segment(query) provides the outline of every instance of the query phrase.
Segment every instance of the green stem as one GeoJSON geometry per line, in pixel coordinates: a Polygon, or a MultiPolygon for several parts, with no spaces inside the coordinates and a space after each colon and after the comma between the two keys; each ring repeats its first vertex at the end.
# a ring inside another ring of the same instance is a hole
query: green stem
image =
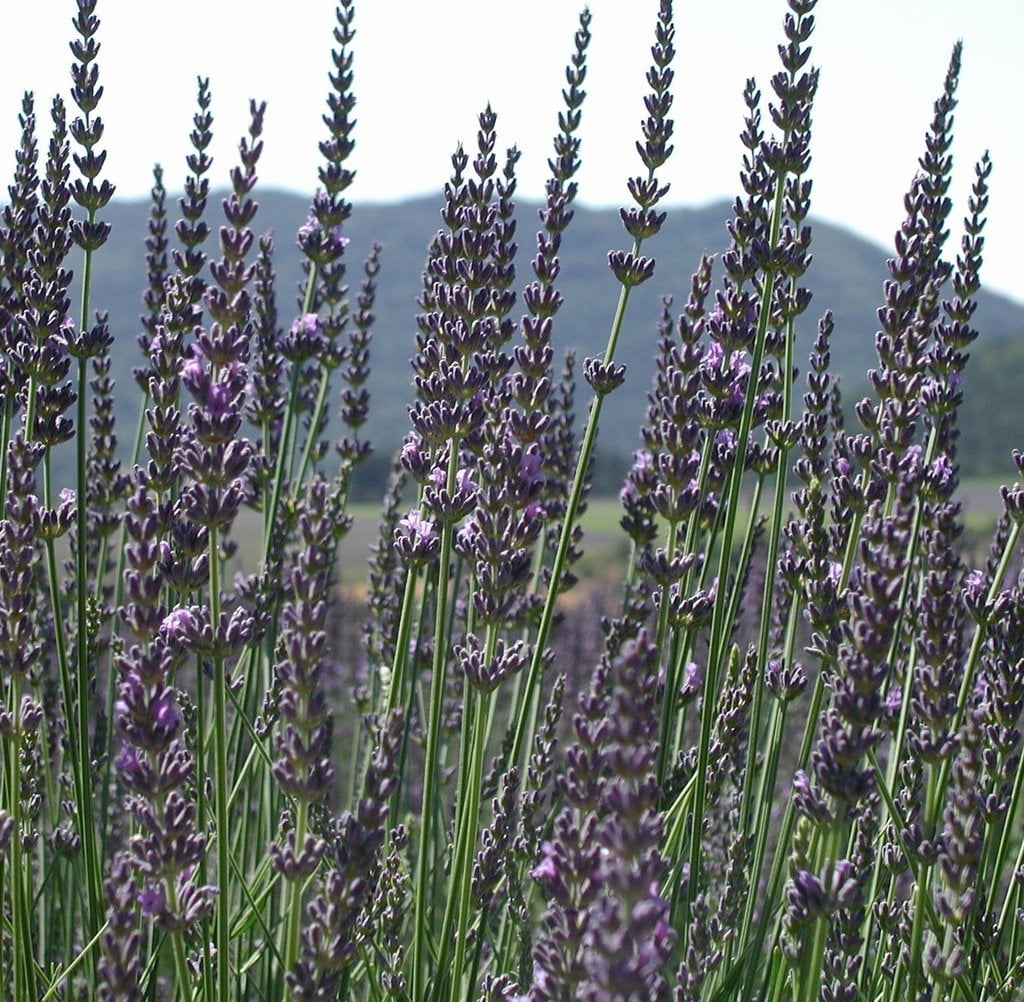
{"type": "Polygon", "coordinates": [[[265,510],[265,527],[263,555],[265,560],[269,556],[273,531],[275,525],[288,463],[288,459],[294,422],[294,413],[300,375],[300,364],[293,361],[290,382],[289,398],[290,404],[287,408],[278,451],[275,473],[271,491],[269,509],[265,510]]]}
{"type": "MultiPolygon", "coordinates": [[[[749,967],[745,985],[744,997],[749,997],[753,990],[752,984],[756,968],[772,916],[772,903],[776,901],[786,862],[787,851],[795,818],[795,811],[792,797],[787,803],[768,882],[765,892],[761,897],[762,911],[755,935],[754,945],[751,953],[754,963],[749,967]]],[[[808,710],[797,768],[804,768],[809,757],[824,694],[824,669],[816,679],[808,710]]]]}
{"type": "MultiPolygon", "coordinates": [[[[305,882],[302,878],[291,881],[288,921],[285,945],[283,952],[283,967],[285,974],[294,968],[298,954],[302,900],[305,882]]],[[[305,842],[308,819],[308,804],[303,800],[296,805],[295,838],[295,852],[300,853],[305,842]]],[[[290,991],[285,994],[285,1002],[289,1001],[290,991]]]]}
{"type": "Polygon", "coordinates": [[[40,1002],[51,1002],[55,997],[60,986],[83,964],[109,927],[109,923],[105,922],[93,937],[82,949],[72,962],[53,977],[46,993],[41,997],[40,1002]]]}
{"type": "MultiPolygon", "coordinates": [[[[1011,878],[999,914],[997,925],[997,952],[1002,943],[1007,926],[1013,903],[1018,899],[1018,884],[1011,878]]],[[[1011,811],[1007,817],[1007,822],[1002,835],[997,860],[1002,861],[1007,847],[1005,843],[1008,838],[1012,819],[1015,813],[1015,808],[1019,801],[1020,785],[1024,776],[1024,769],[1018,768],[1011,805],[1011,811]]],[[[1024,864],[1024,839],[1021,839],[1013,866],[1009,872],[1011,875],[1019,872],[1024,864]]],[[[1014,922],[1014,932],[1020,923],[1014,922]]]]}
{"type": "Polygon", "coordinates": [[[22,843],[23,814],[21,800],[20,747],[22,736],[22,725],[18,680],[11,677],[8,703],[14,714],[14,735],[6,739],[7,788],[10,796],[10,810],[15,823],[10,846],[11,864],[12,916],[15,996],[16,1002],[29,1002],[37,997],[35,982],[35,960],[32,941],[32,929],[30,907],[32,896],[25,886],[32,869],[26,865],[22,843]]]}
{"type": "MultiPolygon", "coordinates": [[[[216,934],[217,960],[216,997],[219,1002],[229,1002],[230,944],[230,907],[229,894],[231,873],[228,816],[229,781],[227,755],[227,690],[226,669],[222,657],[217,653],[213,658],[213,705],[215,810],[218,837],[217,856],[217,871],[216,934]]],[[[210,619],[214,638],[217,643],[221,612],[219,535],[218,526],[210,526],[209,532],[210,574],[210,619]]]]}
{"type": "MultiPolygon", "coordinates": [[[[818,1002],[829,918],[823,915],[815,921],[811,947],[806,957],[806,974],[803,980],[801,996],[804,1002],[818,1002]]],[[[833,870],[843,844],[843,822],[836,820],[831,827],[824,849],[823,860],[824,887],[826,895],[832,893],[833,870]]]]}
{"type": "MultiPolygon", "coordinates": [[[[533,647],[531,659],[519,705],[507,765],[518,764],[528,739],[527,730],[544,660],[546,645],[553,624],[560,583],[585,486],[587,473],[594,448],[604,395],[594,393],[578,457],[551,572],[550,585],[545,600],[533,647]]],[[[612,362],[630,298],[631,286],[621,285],[603,360],[606,365],[612,362]]],[[[634,241],[632,253],[638,256],[642,241],[638,239],[634,241]]]]}
{"type": "MultiPolygon", "coordinates": [[[[188,1001],[192,997],[188,987],[192,981],[187,965],[185,949],[184,934],[181,930],[174,930],[170,935],[174,964],[176,982],[175,991],[175,997],[188,1001]]],[[[175,915],[180,907],[173,878],[168,876],[164,883],[169,909],[175,915]]]]}
{"type": "MultiPolygon", "coordinates": [[[[786,474],[788,463],[788,450],[780,444],[775,476],[774,500],[765,565],[767,569],[762,594],[758,643],[758,664],[763,668],[767,666],[770,635],[772,601],[774,589],[774,571],[777,562],[786,493],[786,474]]],[[[755,680],[749,732],[754,738],[748,742],[748,752],[744,776],[744,787],[740,818],[740,829],[746,831],[753,805],[750,798],[757,762],[758,742],[756,737],[762,733],[761,723],[764,688],[764,673],[762,669],[755,680]]],[[[791,413],[794,339],[794,323],[791,318],[787,325],[787,331],[783,377],[783,403],[782,420],[788,421],[791,413]]],[[[752,880],[757,881],[759,870],[752,870],[752,880]]],[[[799,604],[798,596],[793,595],[793,607],[799,604]]],[[[796,279],[791,280],[791,292],[795,291],[796,279]]],[[[788,621],[793,621],[792,610],[788,621]]],[[[752,516],[757,509],[752,508],[752,516]]]]}
{"type": "MultiPolygon", "coordinates": [[[[456,842],[454,849],[450,890],[443,921],[438,962],[439,973],[444,971],[453,925],[456,930],[454,962],[451,971],[452,977],[451,1000],[455,1002],[461,994],[461,978],[465,961],[465,942],[469,927],[472,863],[477,840],[483,767],[490,719],[491,693],[479,693],[470,687],[465,713],[467,726],[464,741],[465,751],[459,789],[459,817],[456,842]]],[[[485,644],[484,664],[489,664],[493,660],[497,639],[497,628],[489,624],[485,644]]]]}
{"type": "MultiPolygon", "coordinates": [[[[115,730],[114,726],[108,726],[105,743],[105,756],[101,786],[101,797],[100,818],[105,820],[108,816],[111,790],[111,774],[115,758],[113,753],[115,730]]],[[[127,529],[123,517],[121,521],[116,572],[114,580],[114,591],[113,608],[118,609],[122,607],[124,569],[126,558],[127,529]]],[[[149,397],[148,389],[140,402],[130,466],[134,467],[138,462],[141,451],[145,425],[145,412],[149,397]]],[[[113,709],[116,696],[117,672],[114,666],[110,663],[108,672],[106,700],[105,706],[108,722],[115,718],[113,709]]],[[[102,580],[98,575],[96,584],[95,597],[97,601],[101,598],[102,580]]],[[[102,569],[106,560],[102,559],[98,566],[102,569]]]]}
{"type": "MultiPolygon", "coordinates": [[[[300,361],[293,361],[291,373],[288,399],[271,492],[271,502],[269,511],[265,511],[265,530],[263,555],[265,561],[269,554],[273,528],[276,523],[284,479],[292,464],[291,455],[293,450],[292,435],[294,429],[301,365],[300,361]]],[[[303,298],[302,315],[310,313],[314,298],[318,272],[315,265],[311,265],[303,298]]]]}
{"type": "Polygon", "coordinates": [[[767,844],[771,826],[770,813],[774,798],[775,784],[782,747],[788,704],[777,700],[769,728],[768,758],[758,789],[757,804],[758,808],[755,847],[749,872],[751,892],[747,895],[739,934],[735,941],[738,949],[745,949],[756,905],[760,903],[763,908],[767,902],[752,891],[759,886],[760,875],[767,850],[767,844]]]}
{"type": "MultiPolygon", "coordinates": [[[[428,899],[433,896],[430,890],[432,871],[429,860],[433,818],[439,769],[438,761],[443,711],[446,670],[445,645],[447,618],[448,580],[452,547],[452,525],[446,522],[442,528],[435,600],[435,625],[430,694],[430,716],[427,729],[421,809],[421,827],[418,848],[414,895],[412,998],[419,1000],[425,999],[427,967],[428,899]]],[[[451,468],[457,460],[457,450],[453,441],[452,445],[449,481],[455,479],[451,468]]]]}
{"type": "MultiPolygon", "coordinates": [[[[89,735],[89,724],[91,720],[88,622],[87,515],[86,451],[87,403],[87,374],[85,358],[78,358],[77,434],[76,439],[77,467],[76,528],[76,597],[77,603],[76,658],[77,732],[73,737],[77,739],[75,776],[76,796],[78,803],[79,832],[82,838],[87,880],[90,920],[87,932],[93,935],[104,921],[101,865],[93,815],[93,790],[89,765],[91,759],[89,735]]],[[[88,290],[92,255],[87,251],[83,282],[83,329],[88,306],[88,290]]],[[[55,624],[55,636],[60,642],[62,631],[59,624],[55,624]]]]}
{"type": "Polygon", "coordinates": [[[7,485],[8,449],[14,413],[14,394],[7,393],[0,421],[0,489],[0,519],[6,516],[7,485]]]}
{"type": "MultiPolygon", "coordinates": [[[[693,902],[701,887],[701,852],[710,733],[715,711],[719,667],[728,648],[729,629],[724,619],[728,606],[728,580],[732,541],[738,509],[741,482],[745,467],[747,443],[751,432],[760,370],[772,307],[773,290],[778,271],[766,270],[755,337],[750,362],[750,373],[739,427],[736,432],[736,452],[729,480],[729,489],[719,557],[718,588],[713,608],[708,663],[706,667],[701,705],[701,727],[696,766],[697,782],[694,805],[694,821],[691,834],[690,877],[687,888],[687,908],[693,902]]],[[[778,244],[784,205],[785,173],[781,171],[777,178],[769,239],[769,246],[774,249],[778,244]]]]}
{"type": "Polygon", "coordinates": [[[909,981],[907,999],[916,999],[924,940],[922,929],[929,888],[929,870],[922,867],[917,876],[916,899],[913,917],[910,943],[911,949],[908,974],[909,981]]]}
{"type": "MultiPolygon", "coordinates": [[[[658,760],[656,778],[659,788],[663,786],[670,753],[668,746],[671,729],[677,715],[676,696],[678,685],[678,668],[675,658],[670,655],[665,665],[665,694],[663,702],[659,736],[658,760]]],[[[662,588],[655,643],[656,649],[655,663],[660,666],[668,625],[671,584],[665,584],[662,588]]],[[[670,524],[666,549],[667,559],[670,563],[675,557],[678,540],[678,523],[674,521],[670,524]]]]}
{"type": "Polygon", "coordinates": [[[416,585],[418,577],[418,567],[414,565],[408,570],[404,588],[395,651],[385,705],[385,713],[388,714],[399,705],[403,698],[406,689],[405,670],[408,657],[409,639],[414,618],[416,585]]]}
{"type": "Polygon", "coordinates": [[[317,433],[321,423],[329,389],[330,379],[329,369],[321,364],[320,379],[311,422],[308,435],[305,442],[297,476],[296,483],[301,485],[309,465],[314,445],[318,440],[317,433]]]}
{"type": "MultiPolygon", "coordinates": [[[[77,766],[74,771],[80,834],[83,840],[90,914],[87,932],[93,936],[104,921],[102,886],[102,871],[93,816],[93,791],[88,764],[91,760],[89,737],[89,722],[91,718],[88,629],[88,578],[86,549],[87,529],[87,472],[88,376],[85,357],[77,357],[76,468],[76,627],[77,734],[70,736],[76,743],[77,766]]],[[[80,322],[80,332],[83,339],[88,328],[93,260],[93,249],[85,248],[83,264],[80,322]]],[[[87,214],[89,225],[95,223],[96,209],[89,207],[87,214]]],[[[60,623],[55,623],[55,633],[59,636],[61,629],[60,623]]]]}
{"type": "MultiPolygon", "coordinates": [[[[465,962],[466,941],[469,929],[472,900],[471,875],[478,830],[483,766],[487,742],[491,694],[481,694],[477,701],[476,724],[470,765],[471,769],[468,788],[463,790],[467,796],[467,820],[464,829],[464,839],[458,855],[458,873],[461,889],[453,882],[453,892],[459,890],[459,906],[453,970],[452,1002],[457,1002],[460,994],[459,989],[465,962]]],[[[493,656],[493,644],[488,636],[489,658],[493,656]]],[[[494,629],[492,635],[496,639],[497,633],[494,629]]],[[[471,983],[468,991],[474,990],[471,983]]]]}

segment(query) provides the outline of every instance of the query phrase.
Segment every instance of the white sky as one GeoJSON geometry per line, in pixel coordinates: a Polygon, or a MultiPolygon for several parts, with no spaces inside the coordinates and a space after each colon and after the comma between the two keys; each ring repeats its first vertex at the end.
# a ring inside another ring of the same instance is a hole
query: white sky
{"type": "MultiPolygon", "coordinates": [[[[1019,118],[1020,39],[1024,37],[1024,2],[1008,0],[823,0],[817,11],[813,60],[822,68],[813,144],[814,213],[887,244],[902,218],[902,194],[912,176],[954,41],[966,43],[956,127],[955,220],[962,218],[974,160],[988,147],[994,163],[984,282],[1024,302],[1018,234],[1024,233],[1024,140],[1019,118]]],[[[170,188],[180,188],[198,74],[211,76],[215,113],[214,182],[223,185],[246,121],[249,96],[269,101],[260,176],[264,185],[311,192],[315,181],[333,13],[331,0],[172,0],[100,0],[101,76],[109,176],[121,197],[142,197],[149,189],[152,163],[162,162],[170,188]]],[[[441,189],[454,142],[473,139],[476,113],[488,99],[499,113],[499,142],[520,146],[521,195],[540,197],[567,57],[579,9],[576,0],[357,0],[355,200],[392,200],[441,189]]],[[[784,0],[677,0],[676,154],[665,171],[673,204],[699,204],[736,193],[743,80],[753,73],[764,91],[777,64],[784,0]]],[[[625,178],[639,169],[634,150],[657,0],[590,0],[593,21],[583,130],[582,200],[593,205],[622,204],[625,178]]],[[[5,185],[13,167],[20,93],[33,88],[44,119],[51,94],[67,92],[72,0],[4,3],[4,57],[0,62],[0,178],[5,185]]]]}

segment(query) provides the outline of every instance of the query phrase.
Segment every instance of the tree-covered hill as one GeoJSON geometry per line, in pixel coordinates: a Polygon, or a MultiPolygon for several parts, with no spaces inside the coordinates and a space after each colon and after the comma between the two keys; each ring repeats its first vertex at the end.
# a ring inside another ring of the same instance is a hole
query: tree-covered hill
{"type": "MultiPolygon", "coordinates": [[[[413,352],[416,305],[427,247],[440,222],[440,198],[425,198],[398,204],[360,204],[347,225],[350,281],[358,283],[362,259],[374,239],[384,244],[372,355],[370,439],[385,453],[398,443],[407,425],[405,407],[411,396],[409,359],[413,352]]],[[[726,245],[730,205],[719,203],[699,208],[671,210],[660,235],[644,249],[658,259],[654,278],[635,291],[617,357],[627,365],[627,381],[615,398],[614,419],[602,427],[602,451],[626,456],[636,446],[654,362],[655,329],[662,295],[671,294],[682,304],[688,292],[690,277],[702,253],[718,254],[726,245]]],[[[814,325],[823,310],[832,309],[837,319],[832,358],[849,394],[861,388],[872,360],[876,315],[885,276],[885,250],[833,225],[815,222],[812,246],[814,259],[807,278],[815,296],[801,323],[798,361],[806,355],[814,325]]],[[[1009,447],[1024,444],[1015,416],[1024,388],[1011,378],[1024,371],[1024,342],[1008,338],[1024,329],[1024,307],[998,295],[982,294],[976,320],[982,335],[968,371],[963,458],[966,472],[1007,468],[1009,447]]],[[[607,273],[606,252],[628,246],[616,210],[579,208],[565,236],[559,285],[566,299],[555,329],[556,349],[576,348],[580,358],[603,351],[618,286],[607,273]]],[[[145,274],[143,253],[148,207],[145,202],[113,202],[104,213],[113,228],[110,240],[97,256],[92,303],[109,311],[118,346],[114,354],[115,376],[124,387],[138,358],[135,338],[145,274]]],[[[252,228],[274,233],[280,282],[278,296],[282,318],[290,318],[300,273],[294,234],[307,215],[307,198],[266,190],[256,194],[261,207],[252,228]]],[[[537,226],[536,205],[522,204],[518,215],[519,273],[527,280],[537,226]]],[[[136,413],[136,394],[131,390],[118,395],[124,441],[136,413]]],[[[220,199],[212,197],[208,214],[215,228],[220,199]]],[[[176,204],[169,203],[169,219],[176,219],[176,204]]]]}

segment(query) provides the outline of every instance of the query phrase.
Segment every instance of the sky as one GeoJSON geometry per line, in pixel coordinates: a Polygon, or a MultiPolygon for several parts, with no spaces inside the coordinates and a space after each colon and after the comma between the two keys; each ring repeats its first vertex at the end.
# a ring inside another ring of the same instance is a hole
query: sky
{"type": "MultiPolygon", "coordinates": [[[[983,282],[1024,303],[1018,233],[1024,233],[1024,129],[1019,128],[1019,43],[1024,34],[1024,2],[1010,0],[825,0],[817,6],[812,61],[822,69],[812,136],[813,213],[888,246],[902,219],[902,196],[912,177],[954,42],[965,42],[956,123],[952,238],[957,242],[975,161],[987,148],[994,162],[983,282]]],[[[316,180],[333,19],[330,0],[297,0],[266,4],[237,0],[99,0],[102,98],[100,113],[106,124],[107,177],[117,185],[119,197],[146,197],[154,162],[162,163],[169,188],[180,190],[198,74],[210,77],[214,104],[213,183],[225,185],[252,98],[268,101],[260,176],[263,185],[312,193],[316,180]]],[[[520,147],[520,195],[541,198],[565,66],[581,6],[572,0],[356,0],[355,89],[357,97],[353,201],[392,201],[441,190],[456,142],[472,143],[478,111],[490,100],[498,114],[499,143],[520,147]]],[[[744,81],[752,74],[767,94],[786,5],[780,0],[676,0],[676,153],[662,173],[671,186],[667,205],[699,205],[736,194],[744,81]]],[[[657,0],[591,0],[592,33],[583,124],[580,199],[594,207],[626,204],[625,180],[640,169],[635,155],[657,0]]],[[[72,0],[4,4],[4,57],[0,62],[0,178],[6,186],[13,170],[20,94],[31,88],[43,123],[53,94],[68,94],[72,0]]]]}

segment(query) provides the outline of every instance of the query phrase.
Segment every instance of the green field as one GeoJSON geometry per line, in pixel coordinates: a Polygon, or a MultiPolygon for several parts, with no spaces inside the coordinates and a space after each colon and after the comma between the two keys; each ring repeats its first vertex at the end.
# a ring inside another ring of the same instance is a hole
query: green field
{"type": "MultiPolygon", "coordinates": [[[[617,497],[591,498],[582,521],[585,533],[583,557],[575,570],[583,578],[621,577],[622,566],[629,556],[630,541],[620,526],[621,509],[617,497]]],[[[344,589],[361,590],[367,582],[367,566],[371,546],[377,542],[380,506],[372,503],[355,503],[348,508],[353,520],[352,528],[340,545],[338,583],[344,589]]],[[[975,556],[986,547],[1001,506],[999,487],[1004,480],[996,478],[970,479],[962,485],[960,496],[965,508],[966,543],[975,556]]],[[[262,519],[255,513],[243,510],[236,524],[235,537],[239,544],[238,567],[246,571],[252,571],[262,519]]]]}

